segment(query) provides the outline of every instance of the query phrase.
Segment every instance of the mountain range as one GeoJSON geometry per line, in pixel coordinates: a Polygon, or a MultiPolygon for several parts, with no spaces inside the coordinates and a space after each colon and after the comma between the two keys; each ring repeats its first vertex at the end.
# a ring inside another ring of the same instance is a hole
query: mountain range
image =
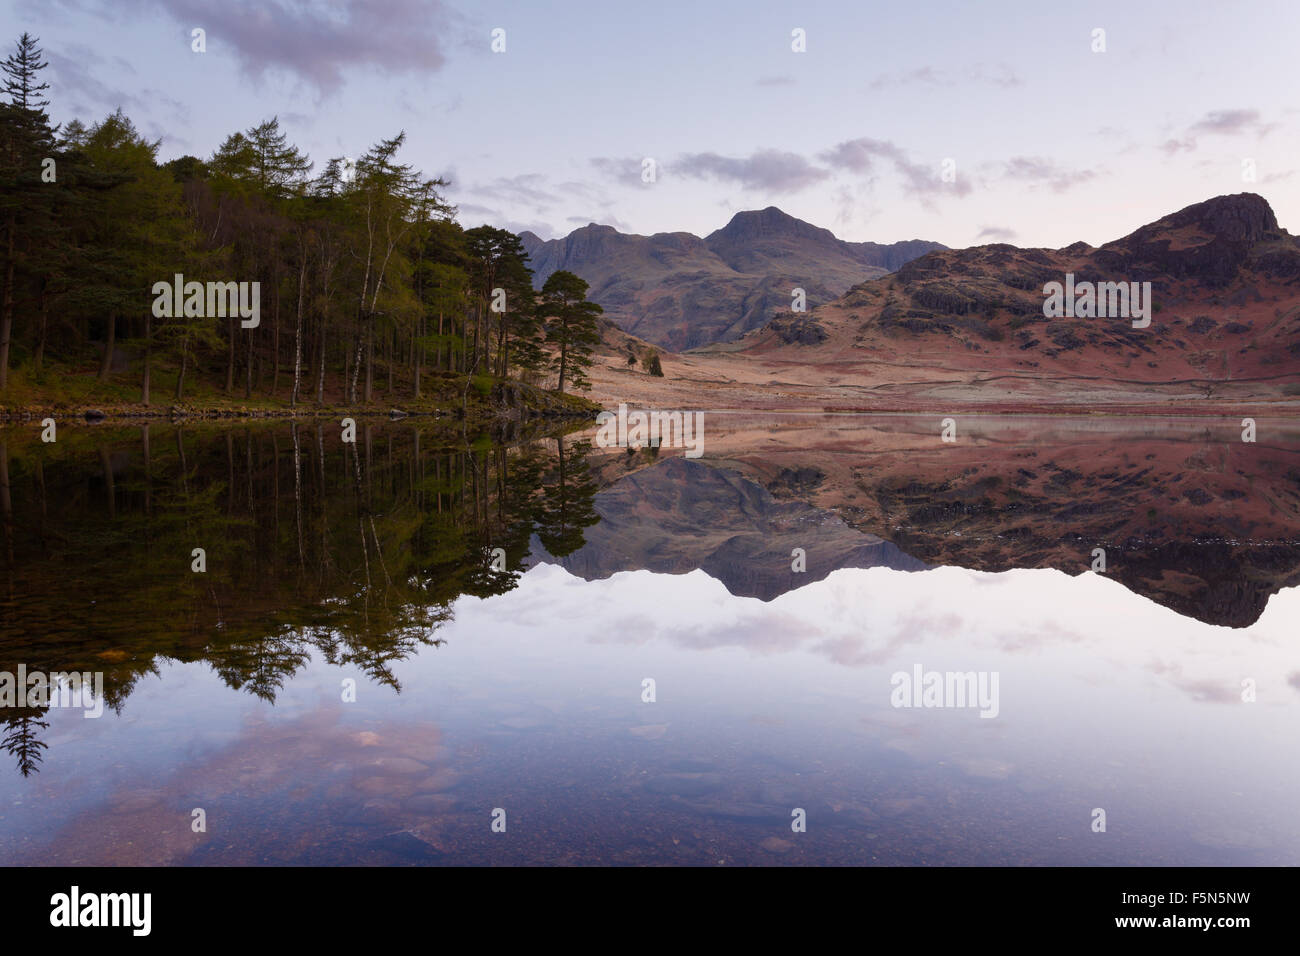
{"type": "Polygon", "coordinates": [[[646,236],[623,233],[608,225],[589,224],[560,239],[544,240],[527,230],[520,234],[539,288],[554,271],[569,270],[589,282],[589,295],[621,329],[673,352],[736,338],[766,323],[778,311],[791,308],[793,289],[803,288],[809,307],[828,302],[860,282],[888,274],[924,253],[947,248],[938,243],[914,239],[890,244],[844,242],[829,231],[772,208],[737,213],[726,226],[702,238],[683,231],[646,236]]]}
{"type": "Polygon", "coordinates": [[[1281,229],[1269,204],[1259,195],[1239,194],[1196,203],[1096,249],[1082,242],[1058,250],[1022,249],[1003,244],[934,252],[906,264],[887,280],[866,282],[807,318],[808,327],[800,330],[797,314],[756,333],[745,344],[749,351],[770,357],[780,352],[802,363],[831,367],[864,361],[941,365],[945,370],[993,371],[1034,378],[1065,375],[1139,384],[1201,383],[1209,396],[1215,382],[1300,379],[1300,240],[1281,229]],[[1151,326],[1139,329],[1123,318],[1044,318],[1044,285],[1064,282],[1068,273],[1079,282],[1150,282],[1154,302],[1151,326]]]}
{"type": "Polygon", "coordinates": [[[663,358],[664,379],[652,384],[633,371],[613,367],[596,375],[598,401],[644,399],[667,407],[957,410],[962,407],[1117,406],[1153,408],[1273,403],[1278,409],[1300,405],[1300,239],[1283,229],[1263,196],[1247,193],[1212,198],[1177,211],[1097,248],[1081,241],[1060,249],[1020,248],[1006,244],[935,250],[901,265],[897,272],[857,284],[842,296],[802,314],[785,309],[738,339],[663,358]],[[1127,318],[1045,317],[1045,286],[1068,279],[1078,282],[1150,283],[1151,313],[1148,327],[1137,327],[1127,318]]]}

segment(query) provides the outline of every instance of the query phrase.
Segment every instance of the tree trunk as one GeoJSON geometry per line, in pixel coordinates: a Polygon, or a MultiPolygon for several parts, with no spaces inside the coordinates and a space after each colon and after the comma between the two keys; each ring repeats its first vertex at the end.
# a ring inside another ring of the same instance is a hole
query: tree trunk
{"type": "Polygon", "coordinates": [[[181,358],[182,360],[177,380],[177,384],[175,394],[175,400],[179,403],[183,397],[183,385],[187,366],[188,346],[188,332],[182,341],[181,358]]]}
{"type": "Polygon", "coordinates": [[[271,393],[273,398],[278,388],[278,379],[280,371],[280,324],[279,320],[280,308],[279,284],[277,275],[276,292],[274,299],[273,322],[273,375],[271,393]]]}
{"type": "Polygon", "coordinates": [[[143,363],[143,372],[141,396],[141,403],[147,407],[150,403],[151,370],[150,366],[151,350],[151,312],[147,312],[145,320],[145,341],[143,363]]]}
{"type": "Polygon", "coordinates": [[[225,388],[225,392],[229,394],[233,393],[233,385],[235,365],[235,320],[232,315],[228,322],[229,336],[229,342],[227,372],[225,388]]]}
{"type": "Polygon", "coordinates": [[[497,374],[503,378],[507,376],[505,372],[506,366],[507,318],[508,312],[501,313],[498,336],[498,355],[496,364],[497,374]]]}
{"type": "Polygon", "coordinates": [[[323,397],[326,357],[326,325],[325,316],[322,314],[319,336],[319,349],[317,387],[317,404],[323,404],[323,397]]]}
{"type": "Polygon", "coordinates": [[[567,342],[562,339],[560,347],[559,379],[557,389],[562,395],[564,392],[564,379],[566,370],[567,354],[567,342]]]}
{"type": "Polygon", "coordinates": [[[417,319],[416,326],[413,332],[412,348],[414,369],[414,398],[418,400],[421,396],[421,372],[422,328],[424,320],[422,316],[417,319]]]}
{"type": "Polygon", "coordinates": [[[366,375],[364,399],[367,404],[372,401],[373,391],[373,365],[374,349],[373,318],[367,325],[366,346],[366,375]]]}
{"type": "Polygon", "coordinates": [[[40,301],[40,317],[37,346],[34,358],[34,372],[39,377],[43,367],[43,359],[46,347],[48,323],[48,279],[43,279],[41,288],[40,301]]]}
{"type": "Polygon", "coordinates": [[[6,261],[3,294],[0,300],[0,391],[7,386],[8,377],[10,345],[13,321],[14,251],[14,235],[16,224],[15,216],[11,214],[7,222],[6,261]]]}
{"type": "Polygon", "coordinates": [[[115,342],[116,315],[110,313],[107,320],[107,330],[105,348],[100,370],[98,376],[99,381],[106,380],[110,370],[115,342]]]}
{"type": "Polygon", "coordinates": [[[351,361],[351,369],[350,384],[348,396],[348,404],[356,405],[356,395],[362,356],[365,342],[363,329],[359,326],[357,332],[355,353],[351,361]]]}
{"type": "MultiPolygon", "coordinates": [[[[295,335],[294,380],[291,398],[291,407],[296,407],[298,400],[301,382],[304,285],[306,276],[307,261],[304,253],[300,268],[298,290],[297,317],[295,335]]],[[[297,448],[295,436],[295,453],[297,448]]]]}

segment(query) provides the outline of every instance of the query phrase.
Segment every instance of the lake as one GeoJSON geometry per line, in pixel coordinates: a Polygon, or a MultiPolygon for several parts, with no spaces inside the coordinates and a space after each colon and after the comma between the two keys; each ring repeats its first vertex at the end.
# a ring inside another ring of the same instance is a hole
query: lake
{"type": "Polygon", "coordinates": [[[56,443],[42,443],[39,426],[0,428],[0,674],[98,674],[98,692],[76,701],[0,700],[0,857],[15,865],[367,864],[1294,865],[1300,862],[1300,626],[1300,425],[1260,418],[1254,442],[1230,419],[957,416],[955,442],[942,441],[939,416],[708,413],[700,459],[669,448],[599,448],[595,429],[468,437],[429,420],[358,422],[355,443],[343,443],[338,422],[60,426],[56,443]]]}

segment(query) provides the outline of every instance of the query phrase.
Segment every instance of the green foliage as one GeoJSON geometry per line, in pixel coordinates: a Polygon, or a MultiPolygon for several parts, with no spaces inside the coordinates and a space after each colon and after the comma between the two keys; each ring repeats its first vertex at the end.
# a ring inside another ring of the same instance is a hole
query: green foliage
{"type": "MultiPolygon", "coordinates": [[[[0,106],[0,405],[13,401],[18,383],[26,390],[47,379],[50,367],[95,379],[81,394],[116,400],[130,383],[147,403],[153,370],[164,371],[179,401],[189,387],[202,394],[242,391],[245,402],[284,400],[353,405],[378,400],[391,404],[422,396],[428,378],[536,376],[557,349],[565,353],[562,384],[580,384],[585,332],[575,326],[581,303],[571,302],[553,337],[548,336],[520,238],[489,225],[465,231],[441,193],[447,181],[429,177],[401,159],[405,133],[381,140],[353,162],[332,156],[318,169],[273,117],[226,136],[210,157],[183,156],[161,161],[158,142],[145,139],[121,109],[93,124],[74,119],[59,131],[50,125],[40,76],[45,64],[36,40],[25,33],[2,66],[10,102],[0,106]],[[179,274],[187,281],[259,284],[259,325],[249,328],[231,314],[154,317],[152,287],[179,274]],[[46,160],[54,160],[57,178],[42,178],[46,160]]],[[[52,380],[61,400],[74,384],[52,380]]]]}
{"type": "Polygon", "coordinates": [[[590,384],[583,372],[592,365],[591,355],[600,340],[597,317],[603,312],[601,306],[586,299],[588,283],[568,270],[560,270],[548,277],[542,289],[538,312],[545,325],[547,341],[558,351],[552,363],[558,375],[557,389],[563,393],[566,381],[577,389],[589,388],[590,384]]]}

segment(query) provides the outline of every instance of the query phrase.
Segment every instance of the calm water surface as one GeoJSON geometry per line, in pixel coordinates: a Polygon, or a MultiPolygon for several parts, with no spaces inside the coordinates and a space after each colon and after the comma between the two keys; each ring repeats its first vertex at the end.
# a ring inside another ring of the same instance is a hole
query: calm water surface
{"type": "Polygon", "coordinates": [[[1297,864],[1300,855],[1300,434],[1293,425],[1261,422],[1259,442],[1243,444],[1236,421],[963,419],[956,446],[939,443],[937,421],[908,416],[714,417],[698,461],[671,450],[591,448],[591,431],[510,441],[466,440],[407,422],[360,426],[356,445],[341,444],[338,425],[62,427],[56,444],[41,444],[37,427],[0,430],[0,671],[101,671],[107,707],[99,720],[61,707],[1,707],[0,858],[15,864],[1297,864]],[[998,674],[998,709],[893,707],[891,676],[916,669],[998,674]],[[193,809],[205,810],[207,832],[192,832],[193,809]],[[205,549],[206,572],[191,571],[194,548],[205,549]],[[493,809],[505,810],[506,833],[492,832],[493,809]],[[806,813],[807,832],[791,832],[794,809],[806,813]],[[1106,810],[1106,832],[1093,832],[1094,809],[1106,810]],[[806,571],[791,570],[793,549],[804,551],[806,571]]]}

